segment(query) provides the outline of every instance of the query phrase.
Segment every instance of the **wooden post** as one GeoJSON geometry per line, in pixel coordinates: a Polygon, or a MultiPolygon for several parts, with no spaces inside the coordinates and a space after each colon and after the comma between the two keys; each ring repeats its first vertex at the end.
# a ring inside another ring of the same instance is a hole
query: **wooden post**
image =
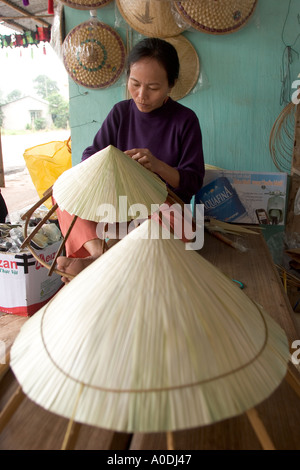
{"type": "Polygon", "coordinates": [[[4,173],[3,158],[2,150],[1,135],[1,126],[0,129],[0,187],[5,187],[5,180],[4,173]]]}

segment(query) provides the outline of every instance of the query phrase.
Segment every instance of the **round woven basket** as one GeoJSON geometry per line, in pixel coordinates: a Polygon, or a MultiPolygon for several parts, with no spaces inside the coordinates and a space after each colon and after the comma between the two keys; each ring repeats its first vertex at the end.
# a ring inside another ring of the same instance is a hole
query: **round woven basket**
{"type": "Polygon", "coordinates": [[[108,87],[117,81],[124,69],[126,52],[125,46],[119,34],[110,26],[95,19],[91,19],[78,25],[69,32],[63,44],[63,61],[66,69],[71,78],[77,83],[82,86],[95,89],[108,87]]]}
{"type": "Polygon", "coordinates": [[[130,27],[144,36],[164,38],[179,35],[183,30],[177,23],[174,16],[170,2],[155,0],[115,0],[121,15],[129,25],[130,27]]]}
{"type": "Polygon", "coordinates": [[[83,10],[89,10],[94,9],[101,8],[112,2],[112,0],[60,0],[63,4],[72,8],[83,10]]]}
{"type": "Polygon", "coordinates": [[[211,34],[228,34],[237,31],[245,25],[253,13],[258,0],[188,0],[181,2],[175,2],[175,6],[177,10],[186,23],[190,25],[194,28],[203,32],[211,34]]]}
{"type": "Polygon", "coordinates": [[[175,85],[169,96],[175,100],[180,100],[185,96],[193,89],[197,82],[199,77],[200,69],[200,61],[197,53],[190,41],[186,39],[183,35],[181,35],[171,38],[166,38],[166,41],[172,44],[176,49],[178,54],[180,65],[180,70],[179,77],[175,85]]]}

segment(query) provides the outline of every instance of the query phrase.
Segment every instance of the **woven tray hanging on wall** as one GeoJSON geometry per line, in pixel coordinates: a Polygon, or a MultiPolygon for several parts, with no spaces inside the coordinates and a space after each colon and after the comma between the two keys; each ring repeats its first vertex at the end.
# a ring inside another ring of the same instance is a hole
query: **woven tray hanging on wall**
{"type": "Polygon", "coordinates": [[[101,8],[112,2],[112,0],[60,0],[63,4],[69,7],[82,10],[88,10],[101,8]]]}
{"type": "Polygon", "coordinates": [[[170,43],[176,48],[180,64],[180,68],[179,77],[175,85],[170,94],[171,98],[175,100],[179,100],[186,96],[195,86],[198,80],[200,71],[200,61],[197,53],[190,41],[183,36],[184,35],[180,35],[172,38],[166,38],[165,40],[170,43]]]}
{"type": "Polygon", "coordinates": [[[147,220],[77,276],[23,326],[11,349],[11,367],[23,391],[33,401],[51,412],[81,423],[122,432],[160,432],[181,430],[210,424],[242,414],[268,398],[284,379],[290,355],[286,333],[260,306],[256,304],[224,274],[193,250],[186,250],[181,240],[170,238],[167,229],[159,239],[150,235],[157,231],[157,222],[147,220]]]}
{"type": "Polygon", "coordinates": [[[125,63],[126,49],[121,37],[115,30],[108,25],[99,21],[95,17],[90,20],[82,23],[72,29],[66,37],[63,44],[63,61],[66,69],[71,78],[81,86],[94,89],[102,89],[110,86],[118,80],[124,69],[125,63]]]}
{"type": "Polygon", "coordinates": [[[187,24],[200,31],[211,34],[227,34],[235,32],[244,26],[253,14],[258,0],[188,0],[181,2],[175,2],[174,4],[178,12],[187,24]]]}
{"type": "Polygon", "coordinates": [[[144,36],[166,38],[176,36],[183,32],[183,29],[178,25],[174,16],[170,2],[157,0],[115,0],[120,13],[130,27],[144,36]]]}

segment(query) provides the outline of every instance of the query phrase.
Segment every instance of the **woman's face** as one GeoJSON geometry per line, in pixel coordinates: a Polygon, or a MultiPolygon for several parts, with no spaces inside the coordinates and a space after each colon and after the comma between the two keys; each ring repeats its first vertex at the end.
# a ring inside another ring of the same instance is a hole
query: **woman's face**
{"type": "Polygon", "coordinates": [[[139,111],[147,113],[152,111],[162,106],[171,89],[168,82],[167,73],[165,69],[156,59],[150,58],[144,58],[131,65],[128,83],[128,89],[139,111]]]}

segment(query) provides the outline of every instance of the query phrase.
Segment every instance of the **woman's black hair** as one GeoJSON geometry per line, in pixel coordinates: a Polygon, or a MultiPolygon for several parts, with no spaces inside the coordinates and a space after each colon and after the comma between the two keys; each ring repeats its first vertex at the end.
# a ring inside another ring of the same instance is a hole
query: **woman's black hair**
{"type": "Polygon", "coordinates": [[[165,68],[167,75],[169,86],[174,86],[175,82],[179,75],[179,70],[180,66],[177,52],[174,46],[166,41],[159,38],[145,38],[136,44],[128,54],[126,67],[128,77],[129,77],[131,65],[144,58],[154,58],[165,68]]]}

